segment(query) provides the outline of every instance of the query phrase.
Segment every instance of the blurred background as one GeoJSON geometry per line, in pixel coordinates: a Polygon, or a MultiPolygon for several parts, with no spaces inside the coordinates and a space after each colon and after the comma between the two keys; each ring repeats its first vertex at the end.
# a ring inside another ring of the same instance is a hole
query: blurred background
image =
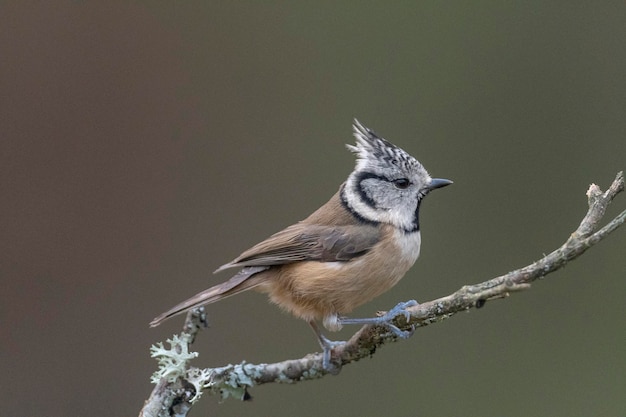
{"type": "MultiPolygon", "coordinates": [[[[585,192],[592,181],[606,190],[618,171],[626,169],[626,3],[613,1],[586,1],[262,2],[93,2],[59,1],[55,2],[4,2],[0,7],[0,201],[0,367],[4,375],[0,397],[6,416],[136,415],[153,387],[148,380],[156,366],[148,347],[181,330],[182,317],[151,330],[147,324],[156,315],[189,296],[229,277],[211,271],[267,236],[304,217],[325,202],[352,170],[354,158],[343,145],[350,142],[353,116],[418,158],[434,176],[453,179],[454,185],[428,197],[422,212],[422,256],[400,285],[353,313],[364,317],[408,299],[430,300],[527,264],[560,246],[582,219],[587,209],[585,192]]],[[[288,386],[272,384],[251,389],[251,403],[204,396],[191,415],[357,416],[623,416],[626,412],[626,250],[626,229],[622,228],[571,264],[524,292],[419,331],[408,341],[383,347],[373,358],[345,367],[339,376],[288,386]]],[[[244,361],[267,362],[299,357],[319,349],[308,326],[271,306],[261,294],[248,293],[208,307],[211,328],[201,333],[194,347],[200,354],[196,366],[211,367],[244,361]]],[[[626,208],[626,195],[620,195],[607,214],[607,220],[626,208]]],[[[357,329],[351,328],[331,337],[344,339],[357,329]]]]}

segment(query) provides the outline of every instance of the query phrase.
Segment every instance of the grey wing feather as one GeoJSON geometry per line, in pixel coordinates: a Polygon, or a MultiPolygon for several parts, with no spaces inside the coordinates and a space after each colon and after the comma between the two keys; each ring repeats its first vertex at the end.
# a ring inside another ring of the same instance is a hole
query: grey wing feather
{"type": "Polygon", "coordinates": [[[378,228],[373,226],[330,226],[308,225],[300,223],[289,227],[258,244],[243,253],[233,261],[224,265],[215,271],[215,273],[228,268],[248,266],[268,266],[286,264],[301,261],[313,260],[329,262],[338,261],[347,261],[364,254],[380,240],[380,232],[378,228]]]}

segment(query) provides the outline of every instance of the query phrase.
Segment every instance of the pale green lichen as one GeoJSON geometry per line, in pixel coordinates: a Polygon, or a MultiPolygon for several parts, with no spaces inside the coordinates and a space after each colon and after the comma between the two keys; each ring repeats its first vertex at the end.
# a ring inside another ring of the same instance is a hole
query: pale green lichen
{"type": "Polygon", "coordinates": [[[213,369],[213,380],[208,382],[204,387],[219,392],[223,401],[230,396],[241,400],[246,398],[247,389],[255,385],[255,381],[262,376],[264,364],[257,365],[249,364],[244,361],[240,364],[234,365],[231,364],[224,367],[213,369]]]}
{"type": "Polygon", "coordinates": [[[320,372],[315,368],[312,368],[308,370],[304,370],[301,377],[300,378],[301,381],[321,378],[324,374],[320,372]]]}
{"type": "Polygon", "coordinates": [[[151,357],[156,358],[160,368],[153,374],[151,379],[152,383],[158,383],[161,379],[165,379],[169,382],[174,382],[178,378],[184,376],[187,370],[187,362],[192,359],[198,356],[198,352],[190,352],[188,349],[188,342],[184,336],[182,338],[176,335],[171,339],[166,340],[170,345],[169,349],[165,348],[162,342],[160,342],[150,348],[151,357]]]}
{"type": "Polygon", "coordinates": [[[209,384],[213,372],[209,369],[190,368],[186,374],[186,380],[194,386],[196,394],[189,402],[193,403],[201,397],[203,389],[209,384]]]}
{"type": "Polygon", "coordinates": [[[262,377],[265,364],[255,365],[244,362],[236,365],[229,365],[221,368],[211,369],[201,369],[193,367],[189,367],[188,362],[198,356],[198,352],[190,352],[188,348],[189,342],[187,335],[183,333],[182,335],[175,335],[171,340],[167,340],[171,348],[164,347],[163,343],[158,343],[150,348],[152,357],[158,360],[159,368],[153,375],[151,379],[155,384],[164,379],[168,382],[174,382],[181,378],[193,385],[195,389],[195,396],[189,401],[193,403],[199,399],[203,390],[209,389],[220,393],[222,400],[231,397],[241,400],[247,398],[247,389],[255,385],[257,380],[262,377]]]}

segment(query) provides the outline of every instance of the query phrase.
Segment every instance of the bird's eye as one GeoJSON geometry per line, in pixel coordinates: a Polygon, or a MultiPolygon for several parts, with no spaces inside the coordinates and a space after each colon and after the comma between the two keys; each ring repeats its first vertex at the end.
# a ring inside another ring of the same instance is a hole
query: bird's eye
{"type": "Polygon", "coordinates": [[[393,181],[394,184],[396,188],[401,189],[405,189],[409,187],[411,183],[410,182],[408,179],[404,178],[400,178],[393,181]]]}

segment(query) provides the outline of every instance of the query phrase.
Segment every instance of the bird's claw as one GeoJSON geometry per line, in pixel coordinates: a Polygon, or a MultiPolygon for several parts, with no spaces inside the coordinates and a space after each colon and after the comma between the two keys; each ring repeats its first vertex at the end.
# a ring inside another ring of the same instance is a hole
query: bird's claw
{"type": "Polygon", "coordinates": [[[387,328],[396,336],[403,339],[409,338],[414,332],[415,329],[412,325],[412,329],[406,331],[399,329],[395,324],[394,326],[393,321],[398,315],[403,315],[408,324],[412,314],[406,309],[419,305],[415,300],[408,300],[410,301],[400,303],[383,315],[378,318],[379,322],[378,324],[387,328]]]}
{"type": "Polygon", "coordinates": [[[336,365],[331,362],[331,358],[332,350],[337,347],[346,343],[343,341],[332,341],[320,334],[320,344],[323,350],[323,360],[322,364],[324,370],[336,376],[341,370],[341,365],[336,365]]]}

